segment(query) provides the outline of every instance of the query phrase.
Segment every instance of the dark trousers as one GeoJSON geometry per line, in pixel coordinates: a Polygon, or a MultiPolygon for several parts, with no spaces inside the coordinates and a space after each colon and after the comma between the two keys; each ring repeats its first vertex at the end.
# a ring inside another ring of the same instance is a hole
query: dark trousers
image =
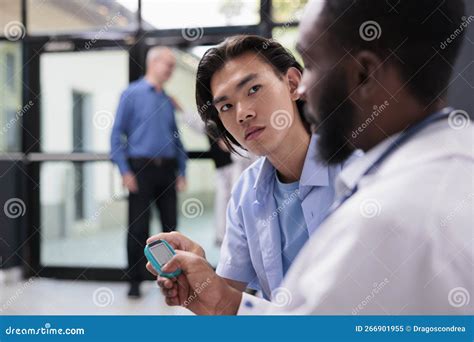
{"type": "Polygon", "coordinates": [[[127,244],[128,262],[128,266],[127,273],[129,281],[135,281],[139,282],[145,279],[146,266],[146,259],[144,255],[144,249],[146,241],[149,236],[150,218],[150,211],[153,204],[157,207],[164,232],[170,232],[176,230],[177,220],[177,197],[175,185],[176,177],[176,162],[170,159],[166,160],[159,159],[153,160],[142,158],[137,159],[130,159],[129,162],[138,184],[138,193],[129,193],[129,211],[127,244]]]}

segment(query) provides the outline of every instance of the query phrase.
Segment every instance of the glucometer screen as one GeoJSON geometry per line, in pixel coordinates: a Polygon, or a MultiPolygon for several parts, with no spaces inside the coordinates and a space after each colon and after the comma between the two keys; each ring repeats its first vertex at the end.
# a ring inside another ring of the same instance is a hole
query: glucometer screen
{"type": "Polygon", "coordinates": [[[155,245],[150,247],[150,251],[154,257],[160,265],[161,266],[167,263],[173,256],[172,252],[162,243],[159,243],[155,245]]]}

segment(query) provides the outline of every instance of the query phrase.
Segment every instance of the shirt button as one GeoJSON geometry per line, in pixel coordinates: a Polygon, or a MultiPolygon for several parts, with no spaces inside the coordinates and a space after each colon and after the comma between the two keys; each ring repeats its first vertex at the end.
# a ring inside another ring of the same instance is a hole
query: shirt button
{"type": "Polygon", "coordinates": [[[249,308],[253,308],[253,303],[250,301],[246,301],[245,304],[245,306],[249,308]]]}

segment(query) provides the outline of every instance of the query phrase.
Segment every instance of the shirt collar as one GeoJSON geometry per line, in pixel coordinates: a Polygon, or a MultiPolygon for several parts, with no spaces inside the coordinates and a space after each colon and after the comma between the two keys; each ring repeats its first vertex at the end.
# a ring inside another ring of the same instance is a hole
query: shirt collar
{"type": "Polygon", "coordinates": [[[394,140],[398,137],[400,133],[397,133],[387,138],[368,151],[360,158],[356,159],[346,166],[339,174],[336,180],[336,197],[340,197],[346,192],[354,188],[362,177],[363,175],[371,166],[384,152],[394,140]]]}
{"type": "MultiPolygon", "coordinates": [[[[318,160],[317,147],[317,143],[318,135],[313,134],[310,141],[306,155],[300,180],[300,186],[329,186],[329,167],[321,161],[318,160]]],[[[270,186],[275,178],[275,169],[266,156],[263,160],[261,167],[254,183],[254,188],[257,193],[257,199],[262,198],[261,196],[265,196],[272,187],[270,186]]]]}
{"type": "MultiPolygon", "coordinates": [[[[340,197],[346,192],[352,190],[359,182],[363,175],[402,133],[401,131],[387,138],[365,153],[363,157],[353,161],[346,167],[341,172],[337,178],[335,186],[336,190],[336,198],[340,197]]],[[[451,107],[446,107],[441,110],[443,112],[449,112],[453,110],[451,107]]]]}
{"type": "Polygon", "coordinates": [[[153,91],[159,94],[162,93],[164,94],[165,93],[163,89],[157,92],[155,86],[148,81],[145,77],[142,77],[141,81],[144,86],[148,89],[153,91]]]}
{"type": "Polygon", "coordinates": [[[319,159],[319,155],[317,145],[319,137],[318,135],[313,134],[309,145],[304,164],[300,181],[300,185],[305,186],[329,186],[329,166],[319,159]]]}

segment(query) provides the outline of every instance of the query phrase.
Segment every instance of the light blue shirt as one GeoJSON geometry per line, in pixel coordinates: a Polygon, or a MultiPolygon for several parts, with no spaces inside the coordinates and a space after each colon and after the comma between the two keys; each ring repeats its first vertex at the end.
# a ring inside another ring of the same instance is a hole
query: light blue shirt
{"type": "Polygon", "coordinates": [[[281,183],[275,171],[274,191],[273,196],[275,200],[276,206],[279,211],[278,219],[280,228],[283,274],[285,276],[290,266],[303,246],[309,238],[309,234],[302,210],[302,200],[298,197],[299,187],[299,182],[287,183],[281,183]]]}
{"type": "MultiPolygon", "coordinates": [[[[285,271],[282,259],[282,231],[278,217],[282,210],[277,207],[273,194],[275,178],[275,169],[267,158],[260,158],[247,169],[243,173],[234,188],[227,208],[226,233],[222,246],[217,272],[221,277],[247,283],[250,288],[261,290],[266,299],[272,299],[272,291],[278,288],[282,281],[285,271]]],[[[327,166],[317,159],[317,135],[313,135],[306,155],[298,190],[298,197],[301,202],[301,212],[310,236],[318,227],[332,203],[335,195],[334,185],[336,177],[342,169],[342,165],[327,166]]],[[[301,247],[295,245],[296,249],[290,253],[297,255],[301,247]]],[[[351,159],[360,155],[355,153],[351,159]]]]}

